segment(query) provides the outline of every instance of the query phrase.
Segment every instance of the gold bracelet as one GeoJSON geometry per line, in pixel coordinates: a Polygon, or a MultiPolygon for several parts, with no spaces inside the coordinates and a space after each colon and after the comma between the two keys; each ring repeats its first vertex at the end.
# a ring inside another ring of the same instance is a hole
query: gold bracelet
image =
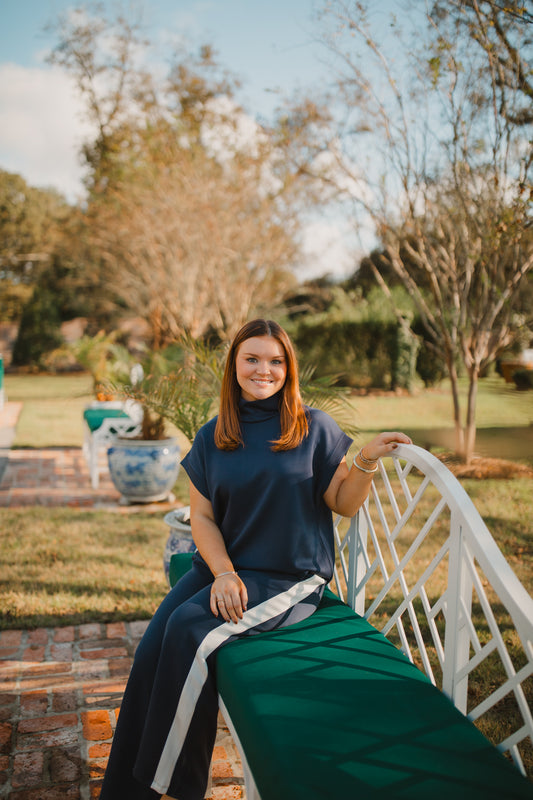
{"type": "Polygon", "coordinates": [[[227,571],[225,572],[220,573],[216,575],[215,575],[213,580],[215,580],[223,576],[228,575],[237,575],[237,572],[233,571],[227,571]]]}
{"type": "Polygon", "coordinates": [[[354,456],[353,463],[354,466],[361,471],[368,474],[372,474],[376,472],[378,469],[378,464],[376,463],[373,469],[368,469],[362,466],[357,463],[356,458],[358,456],[354,456]]]}
{"type": "Polygon", "coordinates": [[[375,464],[377,463],[378,459],[369,459],[364,455],[363,450],[364,448],[362,447],[357,455],[358,455],[363,463],[368,465],[375,464]]]}

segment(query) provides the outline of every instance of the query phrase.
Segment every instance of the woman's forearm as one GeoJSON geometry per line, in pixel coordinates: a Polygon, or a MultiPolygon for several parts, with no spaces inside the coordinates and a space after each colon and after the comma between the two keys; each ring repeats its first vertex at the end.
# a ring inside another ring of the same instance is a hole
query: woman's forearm
{"type": "Polygon", "coordinates": [[[373,473],[367,473],[360,470],[354,465],[349,469],[346,464],[347,473],[344,479],[339,485],[334,504],[334,512],[346,517],[351,517],[360,509],[367,497],[371,487],[373,477],[373,473]]]}
{"type": "Polygon", "coordinates": [[[223,537],[215,522],[204,515],[198,512],[194,514],[191,509],[191,526],[193,539],[200,554],[214,575],[217,575],[223,572],[233,571],[234,567],[228,554],[223,537]]]}
{"type": "Polygon", "coordinates": [[[192,536],[199,552],[213,574],[213,581],[211,589],[210,606],[215,617],[221,615],[226,622],[237,623],[242,617],[247,608],[248,596],[245,584],[234,571],[234,567],[227,550],[223,536],[215,521],[211,503],[191,483],[190,491],[192,536]]]}
{"type": "Polygon", "coordinates": [[[224,539],[220,530],[215,521],[211,502],[198,491],[191,482],[190,489],[190,511],[191,529],[194,542],[200,554],[212,572],[214,576],[223,573],[233,571],[234,567],[228,554],[224,539]]]}
{"type": "Polygon", "coordinates": [[[363,504],[369,492],[377,465],[378,459],[391,454],[399,443],[412,444],[410,437],[400,432],[382,432],[362,448],[356,456],[352,467],[348,467],[345,458],[340,464],[324,496],[325,502],[333,512],[348,517],[353,516],[363,504]]]}

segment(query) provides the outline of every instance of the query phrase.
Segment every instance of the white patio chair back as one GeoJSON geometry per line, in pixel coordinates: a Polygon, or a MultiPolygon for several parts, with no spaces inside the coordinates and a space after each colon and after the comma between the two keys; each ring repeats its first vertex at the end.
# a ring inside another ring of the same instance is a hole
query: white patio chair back
{"type": "Polygon", "coordinates": [[[107,471],[107,463],[104,459],[106,451],[118,437],[132,437],[140,434],[142,426],[143,410],[141,404],[131,399],[125,401],[108,401],[104,402],[94,401],[87,407],[95,409],[100,408],[124,411],[129,417],[105,417],[102,421],[101,426],[92,432],[86,423],[84,429],[84,439],[82,451],[88,465],[92,488],[98,489],[100,474],[107,471]]]}
{"type": "Polygon", "coordinates": [[[339,563],[334,580],[338,593],[354,610],[391,638],[418,667],[504,752],[508,752],[523,773],[522,753],[533,745],[533,601],[512,570],[465,490],[445,465],[421,447],[400,444],[391,461],[380,462],[369,500],[351,521],[336,518],[335,528],[339,563]],[[502,741],[495,741],[491,713],[503,704],[510,727],[502,741]]]}

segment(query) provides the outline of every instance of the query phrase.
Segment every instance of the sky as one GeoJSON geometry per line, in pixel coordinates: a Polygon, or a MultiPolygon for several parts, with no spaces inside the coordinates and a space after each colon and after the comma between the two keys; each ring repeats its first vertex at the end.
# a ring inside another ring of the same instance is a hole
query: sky
{"type": "MultiPolygon", "coordinates": [[[[46,57],[56,40],[44,28],[62,13],[78,4],[69,0],[0,0],[0,168],[21,174],[32,186],[57,188],[72,202],[82,197],[82,169],[79,158],[80,145],[89,132],[80,102],[68,77],[64,72],[47,64],[46,57]]],[[[221,64],[237,76],[243,84],[238,99],[252,116],[269,120],[281,99],[299,88],[314,87],[327,80],[323,49],[317,39],[316,11],[324,4],[319,0],[146,0],[142,3],[144,23],[150,39],[164,46],[170,41],[181,40],[191,47],[206,43],[214,46],[221,64]]],[[[328,271],[343,273],[353,262],[347,252],[343,234],[329,222],[318,222],[310,230],[306,245],[309,257],[308,271],[318,274],[328,271]],[[324,268],[322,255],[335,265],[333,269],[324,268]]],[[[103,0],[107,8],[116,8],[116,0],[103,0]]]]}
{"type": "MultiPolygon", "coordinates": [[[[81,174],[76,155],[80,139],[87,130],[81,115],[81,108],[65,75],[46,64],[45,57],[55,42],[54,36],[43,29],[60,14],[77,4],[71,0],[0,0],[0,167],[21,173],[31,184],[55,186],[72,198],[81,174]]],[[[313,83],[320,77],[319,45],[314,39],[312,15],[318,4],[313,0],[178,0],[147,0],[143,5],[143,20],[153,41],[182,37],[187,44],[211,43],[218,52],[221,63],[240,78],[243,84],[239,99],[253,115],[269,119],[281,94],[313,83]]],[[[115,0],[106,0],[105,6],[113,8],[115,0]]]]}

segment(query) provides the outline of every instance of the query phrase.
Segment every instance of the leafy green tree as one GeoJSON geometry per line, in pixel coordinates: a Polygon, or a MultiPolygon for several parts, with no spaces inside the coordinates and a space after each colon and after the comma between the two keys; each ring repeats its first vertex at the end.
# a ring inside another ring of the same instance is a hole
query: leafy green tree
{"type": "Polygon", "coordinates": [[[79,317],[86,318],[88,334],[110,325],[111,317],[116,317],[116,307],[110,300],[103,284],[98,253],[86,243],[86,224],[80,225],[80,211],[72,208],[47,258],[32,273],[32,281],[28,275],[24,281],[5,279],[0,284],[4,303],[3,312],[20,325],[14,359],[17,365],[34,364],[45,367],[43,357],[49,350],[56,349],[63,341],[59,328],[63,322],[79,317]],[[10,302],[11,295],[15,296],[14,301],[10,302]]]}
{"type": "Polygon", "coordinates": [[[30,187],[20,175],[0,169],[0,276],[4,279],[30,283],[36,279],[40,266],[48,262],[60,235],[60,227],[69,213],[69,207],[60,194],[53,190],[44,190],[30,187]]]}
{"type": "Polygon", "coordinates": [[[64,199],[54,190],[43,190],[32,187],[19,175],[0,169],[0,313],[2,321],[19,322],[23,307],[30,299],[35,285],[43,271],[49,267],[54,251],[61,236],[61,228],[69,214],[69,208],[64,199]]]}

